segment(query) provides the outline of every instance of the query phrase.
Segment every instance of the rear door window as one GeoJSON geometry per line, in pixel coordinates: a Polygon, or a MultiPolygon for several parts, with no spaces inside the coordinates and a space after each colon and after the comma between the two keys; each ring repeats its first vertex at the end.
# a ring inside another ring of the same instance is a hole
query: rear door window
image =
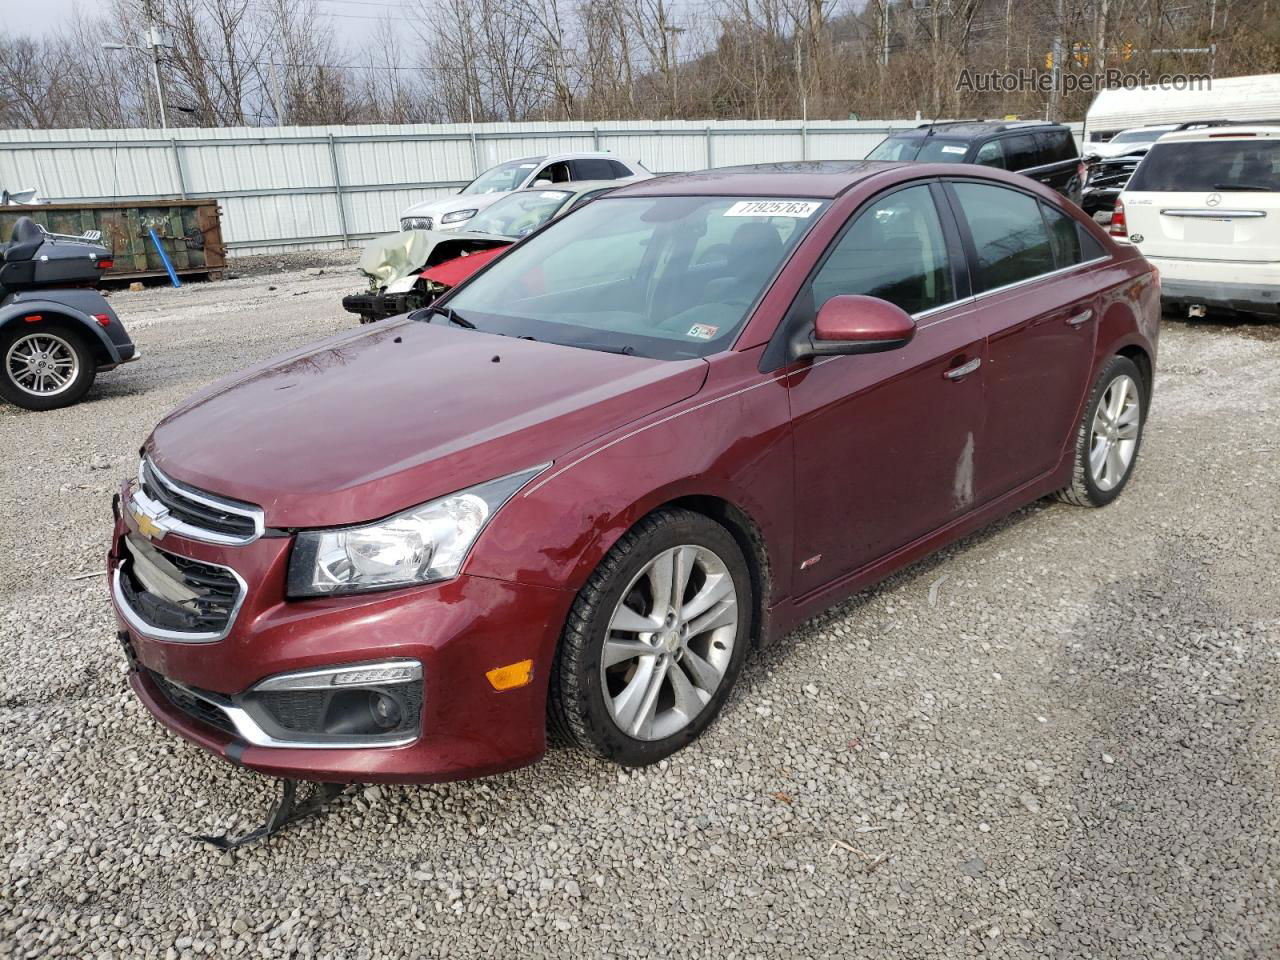
{"type": "Polygon", "coordinates": [[[909,187],[875,200],[858,214],[847,232],[840,238],[812,281],[813,303],[815,311],[833,296],[851,293],[883,298],[913,315],[954,301],[955,296],[947,248],[938,213],[927,185],[909,187]]]}
{"type": "Polygon", "coordinates": [[[1039,144],[1039,165],[1062,162],[1074,159],[1076,155],[1073,139],[1069,131],[1061,130],[1053,130],[1036,133],[1036,138],[1039,144]]]}
{"type": "Polygon", "coordinates": [[[954,183],[953,189],[974,244],[975,262],[970,265],[975,294],[1032,278],[1055,269],[1053,249],[1038,200],[1019,191],[993,185],[970,183],[954,183]]]}
{"type": "Polygon", "coordinates": [[[1231,191],[1280,192],[1280,140],[1237,137],[1188,142],[1155,143],[1137,168],[1127,186],[1127,192],[1227,192],[1231,191]]]}
{"type": "Polygon", "coordinates": [[[575,180],[605,180],[617,178],[611,161],[605,158],[581,158],[573,161],[575,180]]]}
{"type": "Polygon", "coordinates": [[[1048,228],[1055,266],[1059,269],[1081,263],[1082,259],[1081,241],[1076,221],[1051,205],[1041,202],[1041,210],[1048,228]]]}
{"type": "Polygon", "coordinates": [[[1008,169],[1018,171],[1039,165],[1039,148],[1033,134],[1020,134],[1003,138],[1003,145],[1008,169]]]}
{"type": "Polygon", "coordinates": [[[974,160],[976,164],[1005,169],[1006,162],[1002,140],[996,139],[983,144],[978,150],[974,160]]]}
{"type": "Polygon", "coordinates": [[[613,172],[614,178],[626,178],[634,175],[633,171],[624,164],[616,160],[609,160],[608,162],[613,172]]]}

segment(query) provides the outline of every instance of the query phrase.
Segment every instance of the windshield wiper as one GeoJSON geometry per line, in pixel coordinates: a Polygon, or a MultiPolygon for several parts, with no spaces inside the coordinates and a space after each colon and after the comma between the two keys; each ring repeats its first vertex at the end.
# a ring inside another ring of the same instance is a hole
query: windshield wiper
{"type": "Polygon", "coordinates": [[[635,348],[631,345],[624,345],[620,347],[614,347],[599,345],[581,344],[584,348],[597,351],[630,356],[635,355],[635,348]]]}
{"type": "Polygon", "coordinates": [[[449,323],[468,329],[478,329],[475,324],[458,315],[453,308],[446,306],[433,304],[425,308],[414,315],[414,320],[428,318],[433,315],[440,315],[445,317],[449,323]]]}
{"type": "Polygon", "coordinates": [[[1224,184],[1213,184],[1213,190],[1223,190],[1230,191],[1234,190],[1245,191],[1274,192],[1280,192],[1280,187],[1275,187],[1258,184],[1246,183],[1224,184]]]}

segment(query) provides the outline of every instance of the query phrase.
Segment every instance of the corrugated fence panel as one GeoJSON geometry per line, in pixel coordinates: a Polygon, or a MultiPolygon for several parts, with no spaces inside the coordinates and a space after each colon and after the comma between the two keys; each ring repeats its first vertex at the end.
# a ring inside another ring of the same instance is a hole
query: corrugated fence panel
{"type": "Polygon", "coordinates": [[[892,129],[914,126],[918,121],[819,121],[807,124],[791,121],[619,121],[255,128],[183,128],[171,130],[0,130],[0,185],[11,190],[35,187],[45,201],[140,200],[176,196],[217,198],[223,210],[223,238],[235,252],[250,253],[339,246],[395,229],[400,211],[412,203],[453,192],[488,167],[512,158],[602,149],[639,162],[657,174],[719,166],[808,159],[856,159],[862,157],[892,129]]]}

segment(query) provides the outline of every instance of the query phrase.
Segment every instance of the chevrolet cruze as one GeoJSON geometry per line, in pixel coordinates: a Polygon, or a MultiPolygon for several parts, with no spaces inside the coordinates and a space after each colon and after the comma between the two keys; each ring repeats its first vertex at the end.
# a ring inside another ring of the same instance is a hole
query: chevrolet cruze
{"type": "Polygon", "coordinates": [[[336,782],[430,781],[483,775],[529,763],[543,754],[549,729],[591,753],[631,766],[652,763],[691,742],[720,712],[752,648],[908,563],[1037,498],[1053,494],[1080,506],[1104,507],[1131,478],[1150,401],[1159,312],[1159,277],[1136,249],[1116,243],[1056,193],[1014,173],[949,165],[799,163],[709,171],[626,186],[537,231],[425,311],[339,336],[222,381],[189,400],[155,427],[118,499],[108,579],[136,694],[166,727],[225,759],[275,776],[336,782]]]}

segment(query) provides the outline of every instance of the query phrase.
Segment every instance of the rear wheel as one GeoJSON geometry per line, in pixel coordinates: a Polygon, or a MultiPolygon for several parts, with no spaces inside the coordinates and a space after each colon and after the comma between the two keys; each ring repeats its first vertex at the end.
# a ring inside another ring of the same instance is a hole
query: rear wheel
{"type": "Polygon", "coordinates": [[[629,766],[642,766],[665,758],[697,737],[715,719],[740,671],[749,643],[752,603],[750,575],[740,547],[727,530],[703,515],[672,508],[649,516],[620,539],[593,574],[572,607],[553,669],[549,707],[552,726],[565,738],[596,755],[629,766]]]}
{"type": "Polygon", "coordinates": [[[1104,506],[1117,498],[1131,476],[1140,446],[1146,411],[1146,399],[1143,378],[1136,365],[1126,357],[1114,356],[1106,363],[1096,380],[1077,432],[1072,484],[1057,494],[1060,500],[1082,506],[1104,506]]]}
{"type": "Polygon", "coordinates": [[[24,322],[12,323],[0,331],[0,395],[16,405],[31,410],[48,410],[70,405],[80,400],[92,386],[97,373],[97,363],[83,335],[68,324],[43,321],[33,324],[24,322]]]}

